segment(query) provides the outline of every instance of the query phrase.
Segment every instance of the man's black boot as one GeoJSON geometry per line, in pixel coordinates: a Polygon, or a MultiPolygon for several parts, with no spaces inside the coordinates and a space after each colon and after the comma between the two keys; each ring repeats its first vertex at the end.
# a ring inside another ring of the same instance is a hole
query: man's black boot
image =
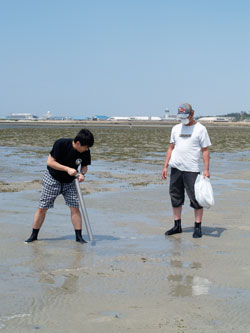
{"type": "Polygon", "coordinates": [[[194,229],[193,238],[200,238],[202,237],[201,224],[202,223],[199,223],[195,222],[194,229]]]}
{"type": "Polygon", "coordinates": [[[85,241],[82,237],[82,230],[81,229],[79,230],[75,230],[76,238],[76,242],[79,242],[83,244],[83,243],[87,243],[87,241],[85,241]]]}
{"type": "Polygon", "coordinates": [[[165,233],[166,236],[176,234],[178,233],[182,233],[181,223],[181,219],[177,220],[175,220],[175,224],[174,227],[167,231],[165,233]]]}
{"type": "Polygon", "coordinates": [[[35,229],[33,228],[31,236],[26,240],[25,239],[25,243],[29,243],[34,241],[37,240],[37,237],[40,229],[35,229]]]}

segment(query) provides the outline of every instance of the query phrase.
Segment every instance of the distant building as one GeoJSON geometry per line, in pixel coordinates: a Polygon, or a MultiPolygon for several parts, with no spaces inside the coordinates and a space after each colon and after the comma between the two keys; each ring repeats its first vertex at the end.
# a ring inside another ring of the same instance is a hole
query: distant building
{"type": "Polygon", "coordinates": [[[34,120],[38,119],[38,117],[29,113],[12,113],[6,117],[8,118],[6,119],[15,120],[34,120]]]}
{"type": "Polygon", "coordinates": [[[175,115],[170,115],[169,113],[169,109],[165,109],[164,113],[165,111],[164,117],[154,116],[139,116],[123,117],[119,117],[113,116],[115,117],[110,117],[106,120],[113,121],[175,121],[177,120],[177,116],[175,115]]]}
{"type": "Polygon", "coordinates": [[[150,120],[150,117],[146,116],[137,116],[133,117],[130,117],[130,120],[134,120],[145,121],[150,120]]]}
{"type": "Polygon", "coordinates": [[[122,121],[131,120],[131,117],[110,117],[106,120],[113,121],[122,121]]]}
{"type": "Polygon", "coordinates": [[[217,117],[202,117],[198,119],[198,121],[203,122],[228,122],[234,120],[230,117],[221,117],[217,116],[219,117],[215,116],[217,117]]]}
{"type": "Polygon", "coordinates": [[[50,118],[48,119],[50,120],[70,120],[71,118],[63,116],[54,116],[50,118]]]}
{"type": "Polygon", "coordinates": [[[164,112],[165,113],[165,117],[163,118],[168,119],[169,117],[169,110],[167,107],[164,112]]]}
{"type": "Polygon", "coordinates": [[[48,112],[43,116],[42,115],[42,119],[47,120],[51,119],[52,117],[52,115],[50,111],[46,111],[48,112]]]}
{"type": "Polygon", "coordinates": [[[46,114],[45,113],[42,117],[43,120],[59,120],[57,121],[62,120],[69,120],[72,118],[65,116],[53,116],[51,112],[52,111],[47,111],[46,114]]]}
{"type": "Polygon", "coordinates": [[[155,120],[159,120],[162,118],[158,117],[141,116],[132,116],[134,117],[130,116],[132,117],[110,117],[106,120],[113,121],[144,121],[155,120]]]}
{"type": "Polygon", "coordinates": [[[170,115],[169,111],[170,112],[168,108],[166,108],[164,112],[164,117],[160,119],[162,120],[165,121],[176,121],[177,119],[177,115],[170,115]]]}
{"type": "Polygon", "coordinates": [[[151,118],[150,116],[150,120],[153,121],[159,121],[163,118],[159,117],[152,116],[151,118]]]}
{"type": "Polygon", "coordinates": [[[78,121],[85,121],[83,120],[87,121],[85,120],[90,120],[93,118],[87,117],[73,117],[70,119],[78,121]]]}
{"type": "Polygon", "coordinates": [[[110,118],[108,116],[102,115],[96,115],[92,117],[92,120],[96,121],[99,120],[107,120],[110,118]]]}

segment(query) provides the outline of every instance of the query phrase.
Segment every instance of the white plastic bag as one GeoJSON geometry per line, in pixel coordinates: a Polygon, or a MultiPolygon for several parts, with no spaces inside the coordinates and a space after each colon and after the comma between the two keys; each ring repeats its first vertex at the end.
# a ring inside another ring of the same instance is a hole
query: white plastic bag
{"type": "Polygon", "coordinates": [[[195,197],[200,206],[201,206],[205,208],[209,208],[214,205],[214,198],[212,186],[211,187],[210,179],[206,177],[204,179],[203,175],[198,175],[196,180],[194,188],[195,190],[195,197]]]}

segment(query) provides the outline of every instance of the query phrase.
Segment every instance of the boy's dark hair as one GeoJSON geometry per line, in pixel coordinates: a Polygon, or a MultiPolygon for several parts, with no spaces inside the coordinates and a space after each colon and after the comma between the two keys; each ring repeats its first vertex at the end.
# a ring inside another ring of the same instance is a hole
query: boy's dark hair
{"type": "Polygon", "coordinates": [[[80,142],[81,146],[85,146],[92,147],[94,143],[94,137],[92,133],[87,129],[82,129],[76,136],[73,141],[76,143],[78,141],[80,142]]]}

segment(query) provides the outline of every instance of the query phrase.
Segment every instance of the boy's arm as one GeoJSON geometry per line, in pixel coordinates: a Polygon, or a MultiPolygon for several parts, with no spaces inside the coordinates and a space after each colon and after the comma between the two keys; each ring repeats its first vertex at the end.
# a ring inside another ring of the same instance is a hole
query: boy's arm
{"type": "Polygon", "coordinates": [[[65,166],[57,162],[55,158],[54,158],[49,154],[47,161],[47,165],[52,168],[59,171],[63,171],[67,172],[70,176],[75,176],[77,172],[76,170],[67,166],[65,166]]]}
{"type": "Polygon", "coordinates": [[[88,169],[88,167],[87,166],[83,166],[81,169],[81,171],[78,175],[78,179],[80,183],[81,182],[85,180],[85,174],[87,173],[88,169]]]}
{"type": "Polygon", "coordinates": [[[209,152],[208,147],[204,147],[206,148],[202,148],[202,153],[204,165],[204,169],[203,174],[204,177],[208,177],[208,178],[210,177],[209,164],[210,160],[209,156],[209,152]]]}
{"type": "Polygon", "coordinates": [[[167,177],[167,170],[169,161],[171,157],[171,155],[175,145],[173,144],[175,143],[170,143],[168,150],[166,154],[166,157],[164,165],[162,172],[162,178],[164,181],[167,177]]]}
{"type": "Polygon", "coordinates": [[[83,166],[81,169],[82,173],[86,174],[88,170],[88,166],[83,166]]]}

